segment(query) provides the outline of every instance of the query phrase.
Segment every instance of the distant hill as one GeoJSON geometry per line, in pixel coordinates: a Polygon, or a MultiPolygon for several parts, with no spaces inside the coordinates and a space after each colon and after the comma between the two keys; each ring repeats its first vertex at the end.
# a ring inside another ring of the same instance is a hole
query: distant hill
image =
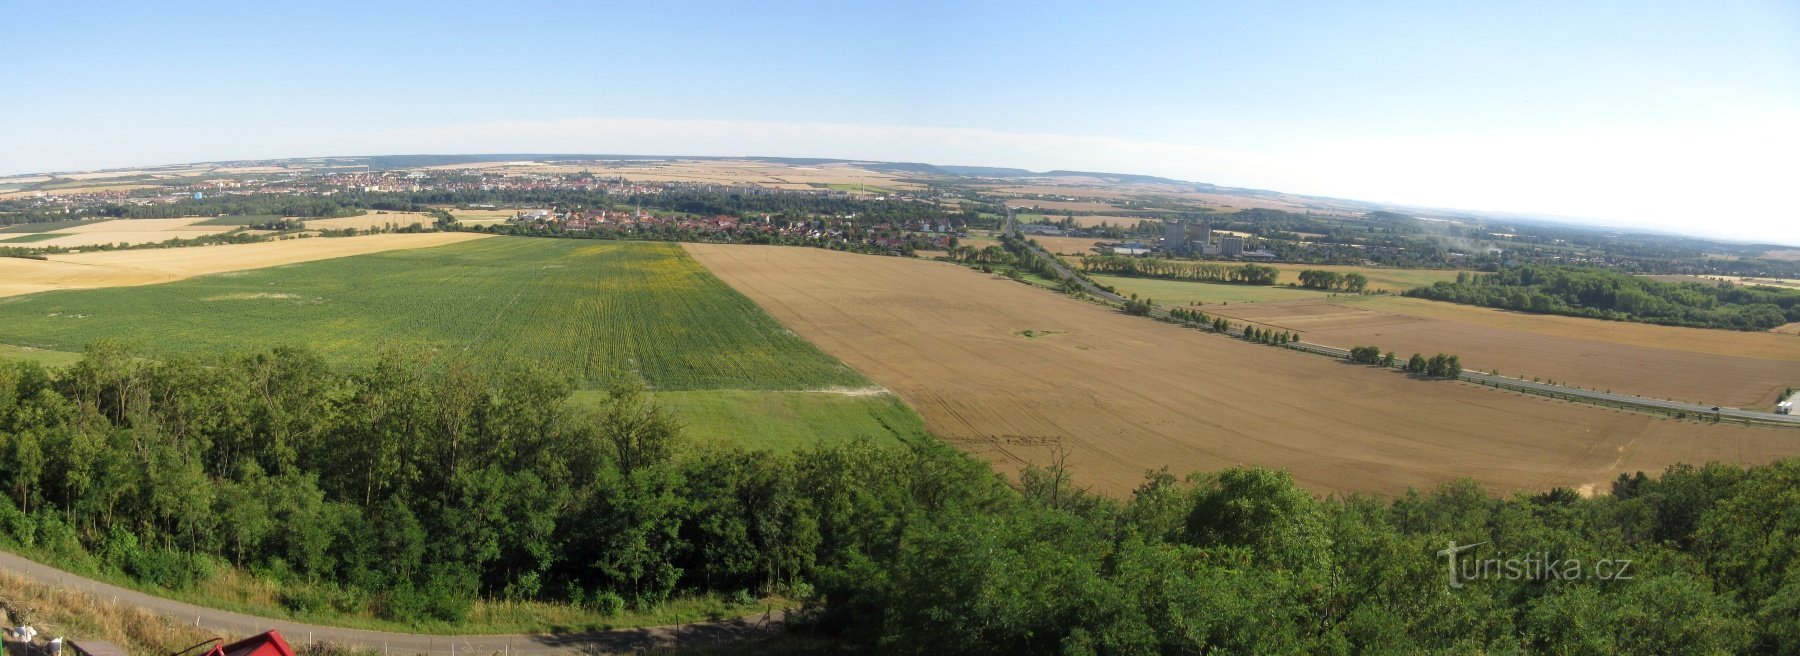
{"type": "Polygon", "coordinates": [[[1003,178],[1036,176],[1040,174],[1024,169],[975,166],[937,166],[936,168],[955,175],[967,177],[984,177],[1003,178]]]}

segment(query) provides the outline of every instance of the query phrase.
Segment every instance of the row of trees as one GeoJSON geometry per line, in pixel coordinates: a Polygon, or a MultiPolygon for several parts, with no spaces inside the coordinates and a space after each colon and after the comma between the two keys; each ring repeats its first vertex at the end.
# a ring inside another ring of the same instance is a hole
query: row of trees
{"type": "Polygon", "coordinates": [[[1243,331],[1242,336],[1245,340],[1266,344],[1277,345],[1282,345],[1298,341],[1298,336],[1294,333],[1286,331],[1279,331],[1251,326],[1246,326],[1243,331]]]}
{"type": "Polygon", "coordinates": [[[1281,472],[1249,467],[1187,476],[1151,471],[1135,491],[1114,500],[1077,486],[1079,460],[1026,471],[1009,487],[983,464],[936,443],[891,448],[855,443],[785,454],[691,445],[676,420],[625,388],[597,407],[570,404],[567,385],[526,368],[492,375],[399,353],[349,373],[333,371],[305,351],[281,350],[206,361],[154,361],[105,345],[68,369],[0,365],[0,531],[17,544],[168,585],[180,586],[227,562],[341,591],[322,603],[375,606],[389,616],[457,617],[471,597],[570,600],[606,609],[687,592],[774,588],[808,601],[792,623],[849,650],[901,653],[1360,653],[1364,652],[1795,653],[1800,642],[1800,542],[1768,537],[1800,534],[1800,459],[1756,468],[1674,466],[1659,478],[1621,475],[1609,494],[1588,498],[1565,489],[1495,498],[1470,480],[1387,499],[1358,495],[1318,499],[1281,472]],[[1483,545],[1465,557],[1632,561],[1631,579],[1575,580],[1544,576],[1492,577],[1446,585],[1444,544],[1483,545]]]}
{"type": "Polygon", "coordinates": [[[1416,352],[1409,359],[1404,369],[1411,373],[1451,379],[1458,379],[1463,369],[1458,356],[1439,353],[1428,359],[1416,352]]]}
{"type": "MultiPolygon", "coordinates": [[[[1462,370],[1459,356],[1440,353],[1428,359],[1415,352],[1403,367],[1406,372],[1427,376],[1454,379],[1458,379],[1462,370]]],[[[1378,346],[1356,346],[1349,350],[1348,359],[1354,362],[1392,368],[1398,361],[1397,355],[1392,351],[1382,352],[1378,346]]]]}
{"type": "Polygon", "coordinates": [[[1279,270],[1272,267],[1253,264],[1231,265],[1209,262],[1103,255],[1083,255],[1080,268],[1086,273],[1137,277],[1260,285],[1274,285],[1279,277],[1279,270]]]}
{"type": "Polygon", "coordinates": [[[1444,281],[1405,292],[1408,296],[1515,310],[1672,325],[1742,330],[1766,330],[1800,320],[1800,292],[1773,288],[1691,282],[1669,283],[1602,269],[1561,266],[1525,265],[1489,274],[1460,274],[1455,282],[1444,281]]]}
{"type": "Polygon", "coordinates": [[[1298,276],[1300,285],[1305,288],[1342,291],[1356,293],[1364,291],[1368,282],[1367,276],[1357,272],[1341,273],[1336,271],[1307,269],[1300,272],[1298,276]]]}

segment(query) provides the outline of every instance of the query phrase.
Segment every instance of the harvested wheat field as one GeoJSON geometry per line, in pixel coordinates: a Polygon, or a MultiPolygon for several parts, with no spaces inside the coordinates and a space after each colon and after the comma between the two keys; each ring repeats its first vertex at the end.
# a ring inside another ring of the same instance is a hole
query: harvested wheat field
{"type": "Polygon", "coordinates": [[[1420,381],[1402,374],[1224,338],[1120,314],[1098,306],[944,263],[786,247],[686,244],[689,253],[801,335],[902,397],[923,415],[931,432],[1011,473],[1025,463],[1046,464],[1058,449],[1068,449],[1077,480],[1111,494],[1126,494],[1152,469],[1167,467],[1178,473],[1252,463],[1289,469],[1301,484],[1318,493],[1368,491],[1392,494],[1468,476],[1495,490],[1604,486],[1622,472],[1657,471],[1674,462],[1760,463],[1800,453],[1800,432],[1669,420],[1502,392],[1461,383],[1420,381]]]}
{"type": "Polygon", "coordinates": [[[410,212],[388,212],[382,213],[370,212],[360,216],[321,219],[303,219],[306,228],[314,230],[343,229],[367,230],[385,228],[389,226],[400,228],[416,224],[431,226],[437,218],[422,213],[410,212]]]}
{"type": "Polygon", "coordinates": [[[190,217],[165,219],[121,219],[96,222],[55,230],[44,234],[57,236],[42,240],[31,242],[32,247],[55,247],[76,248],[112,244],[131,244],[158,243],[174,239],[185,239],[226,232],[229,227],[196,225],[206,217],[190,217]]]}
{"type": "Polygon", "coordinates": [[[1038,236],[1029,237],[1052,254],[1075,256],[1096,254],[1093,250],[1094,245],[1103,241],[1089,238],[1038,236]]]}
{"type": "Polygon", "coordinates": [[[1787,385],[1800,386],[1800,338],[1788,335],[1684,328],[1510,312],[1406,298],[1345,298],[1209,307],[1206,311],[1243,321],[1299,332],[1305,341],[1340,347],[1373,345],[1405,357],[1415,352],[1429,355],[1439,352],[1458,354],[1466,368],[1548,380],[1586,388],[1713,405],[1752,408],[1771,408],[1787,385]]]}
{"type": "Polygon", "coordinates": [[[48,261],[0,257],[0,297],[56,290],[129,286],[165,283],[202,275],[254,269],[401,249],[422,248],[488,237],[473,233],[376,234],[361,237],[292,239],[269,242],[182,248],[129,250],[49,256],[48,261]]]}

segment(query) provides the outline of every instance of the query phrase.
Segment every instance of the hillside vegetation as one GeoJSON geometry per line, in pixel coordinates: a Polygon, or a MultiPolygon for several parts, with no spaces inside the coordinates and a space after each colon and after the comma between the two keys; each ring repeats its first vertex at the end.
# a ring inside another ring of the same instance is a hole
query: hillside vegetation
{"type": "Polygon", "coordinates": [[[462,622],[473,599],[563,600],[603,617],[683,594],[780,592],[810,602],[796,624],[849,649],[922,654],[1511,652],[1602,653],[1791,653],[1800,648],[1800,542],[1776,538],[1800,533],[1800,460],[1753,468],[1676,466],[1658,478],[1621,476],[1608,495],[1586,499],[1566,488],[1496,499],[1469,481],[1386,500],[1362,496],[1315,500],[1280,471],[1236,468],[1182,478],[1156,471],[1123,500],[1088,495],[1073,472],[1058,467],[1028,470],[1012,489],[977,462],[930,442],[894,450],[847,443],[793,454],[687,447],[672,418],[624,387],[601,404],[570,410],[567,385],[532,369],[500,377],[436,370],[399,355],[340,373],[306,352],[280,351],[224,360],[151,362],[103,347],[72,368],[51,373],[28,363],[0,367],[0,533],[33,553],[179,590],[229,562],[290,584],[283,605],[318,612],[343,608],[421,624],[462,622]],[[1534,558],[1544,564],[1525,574],[1467,574],[1478,560],[1534,558]],[[1464,579],[1450,585],[1446,544],[1477,545],[1458,565],[1464,579]]]}
{"type": "Polygon", "coordinates": [[[1745,330],[1768,330],[1800,320],[1800,292],[1766,287],[1745,287],[1729,284],[1663,282],[1608,270],[1557,266],[1528,265],[1508,268],[1492,274],[1460,274],[1455,282],[1442,281],[1405,292],[1409,296],[1513,310],[1681,326],[1745,330]]]}

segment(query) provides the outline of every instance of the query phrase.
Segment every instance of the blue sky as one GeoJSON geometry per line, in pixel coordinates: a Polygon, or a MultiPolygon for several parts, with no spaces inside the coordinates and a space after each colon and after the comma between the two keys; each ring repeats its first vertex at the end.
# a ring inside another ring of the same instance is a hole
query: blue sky
{"type": "Polygon", "coordinates": [[[1433,206],[1556,214],[1753,238],[1800,225],[1788,195],[1800,150],[1800,5],[1779,2],[1567,3],[1200,3],[274,3],[106,5],[73,3],[10,3],[0,53],[8,94],[0,110],[0,174],[224,159],[430,152],[540,152],[816,156],[1147,173],[1209,182],[1433,206]]]}

